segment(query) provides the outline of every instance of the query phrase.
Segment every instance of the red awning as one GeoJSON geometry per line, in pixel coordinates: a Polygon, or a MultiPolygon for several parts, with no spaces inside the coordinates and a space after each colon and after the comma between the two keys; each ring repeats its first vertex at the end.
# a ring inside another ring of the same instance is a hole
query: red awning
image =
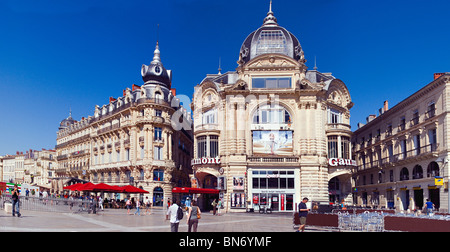
{"type": "Polygon", "coordinates": [[[219,194],[219,190],[215,189],[201,188],[180,187],[176,187],[171,191],[174,193],[178,193],[197,194],[219,194]]]}
{"type": "Polygon", "coordinates": [[[147,191],[130,185],[124,186],[112,186],[104,183],[94,184],[90,182],[89,182],[85,184],[80,183],[65,187],[64,188],[65,190],[80,191],[87,191],[98,192],[103,191],[108,192],[129,193],[150,193],[147,191]]]}

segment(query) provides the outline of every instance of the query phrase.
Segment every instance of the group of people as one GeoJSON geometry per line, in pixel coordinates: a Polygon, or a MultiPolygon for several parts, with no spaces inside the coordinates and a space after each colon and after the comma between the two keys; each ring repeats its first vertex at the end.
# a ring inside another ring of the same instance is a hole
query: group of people
{"type": "Polygon", "coordinates": [[[219,200],[217,203],[215,198],[211,204],[213,207],[213,215],[215,215],[220,216],[221,214],[221,210],[223,207],[222,199],[219,198],[219,200]]]}
{"type": "MultiPolygon", "coordinates": [[[[166,216],[166,220],[170,220],[171,232],[178,232],[179,224],[184,217],[184,213],[182,209],[178,204],[177,200],[173,198],[172,203],[168,209],[166,216]]],[[[197,232],[198,222],[201,217],[201,211],[199,207],[198,208],[197,203],[194,199],[190,204],[190,206],[186,206],[186,222],[188,226],[188,232],[197,232]]]]}
{"type": "MultiPolygon", "coordinates": [[[[136,210],[134,214],[135,216],[136,214],[140,216],[140,209],[142,204],[139,199],[135,202],[134,203],[134,198],[128,198],[126,202],[127,214],[129,215],[131,214],[130,211],[133,207],[133,204],[136,208],[136,210]]],[[[144,199],[143,203],[146,208],[144,215],[151,214],[151,206],[152,204],[148,196],[144,199]]]]}

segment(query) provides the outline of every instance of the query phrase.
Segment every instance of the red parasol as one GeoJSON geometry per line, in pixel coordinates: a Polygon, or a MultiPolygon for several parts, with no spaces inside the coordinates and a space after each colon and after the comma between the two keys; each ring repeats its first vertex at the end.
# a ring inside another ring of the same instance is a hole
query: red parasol
{"type": "Polygon", "coordinates": [[[83,183],[78,183],[76,184],[70,185],[63,188],[65,190],[71,190],[73,191],[77,188],[83,185],[83,183]]]}
{"type": "Polygon", "coordinates": [[[119,192],[118,188],[116,187],[118,186],[113,186],[102,183],[101,183],[94,185],[93,191],[102,191],[115,192],[119,192]]]}
{"type": "Polygon", "coordinates": [[[127,193],[149,193],[149,192],[139,188],[129,185],[120,187],[122,190],[122,192],[127,193]]]}
{"type": "Polygon", "coordinates": [[[78,188],[73,189],[76,191],[93,191],[93,190],[95,186],[93,183],[89,182],[87,183],[82,185],[77,187],[78,188]]]}

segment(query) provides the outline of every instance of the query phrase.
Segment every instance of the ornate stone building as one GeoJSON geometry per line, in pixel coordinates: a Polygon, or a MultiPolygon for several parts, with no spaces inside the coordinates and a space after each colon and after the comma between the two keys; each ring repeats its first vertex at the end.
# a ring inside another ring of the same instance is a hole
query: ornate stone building
{"type": "MultiPolygon", "coordinates": [[[[250,208],[256,209],[269,205],[274,211],[293,211],[304,196],[311,200],[328,204],[329,200],[345,200],[351,204],[351,167],[356,164],[351,161],[351,151],[350,109],[353,105],[349,92],[345,84],[328,73],[321,73],[316,69],[308,70],[302,48],[297,38],[285,28],[279,26],[271,7],[264,21],[263,25],[247,37],[240,48],[237,71],[208,75],[195,89],[192,106],[194,121],[194,158],[192,162],[196,180],[200,188],[219,188],[220,192],[219,197],[223,199],[227,210],[240,211],[250,208]]],[[[209,201],[214,197],[203,195],[202,200],[209,201]]]]}
{"type": "Polygon", "coordinates": [[[141,72],[144,83],[140,86],[135,85],[123,91],[123,96],[116,98],[111,97],[108,104],[101,106],[95,106],[94,116],[90,116],[77,122],[71,116],[62,121],[57,136],[57,143],[56,147],[58,164],[58,175],[83,179],[96,183],[102,182],[115,185],[131,184],[150,192],[150,198],[154,199],[155,206],[162,204],[163,199],[172,198],[172,187],[177,186],[185,186],[190,184],[188,174],[192,173],[190,165],[190,157],[192,152],[191,117],[180,104],[179,99],[175,97],[175,89],[171,88],[172,75],[170,70],[165,69],[161,61],[159,47],[157,43],[152,62],[148,66],[143,64],[141,72]]]}
{"type": "Polygon", "coordinates": [[[428,198],[435,204],[436,208],[443,212],[448,212],[450,202],[448,190],[449,172],[449,163],[448,132],[450,132],[447,114],[450,110],[448,98],[448,86],[450,82],[450,73],[435,74],[434,80],[390,109],[385,105],[378,117],[374,115],[368,118],[367,124],[356,130],[353,136],[355,158],[359,164],[354,171],[354,204],[379,208],[394,208],[400,211],[404,211],[417,209],[421,210],[428,198]]]}

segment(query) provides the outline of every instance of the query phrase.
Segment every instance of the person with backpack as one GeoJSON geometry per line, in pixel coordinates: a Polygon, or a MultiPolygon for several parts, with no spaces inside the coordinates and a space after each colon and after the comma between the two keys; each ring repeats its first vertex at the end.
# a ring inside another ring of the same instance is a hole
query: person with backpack
{"type": "Polygon", "coordinates": [[[171,232],[178,232],[179,222],[183,217],[183,215],[184,215],[182,210],[181,207],[178,206],[176,199],[173,199],[173,201],[171,205],[168,209],[166,216],[166,220],[169,220],[169,216],[170,216],[170,220],[171,232]]]}

